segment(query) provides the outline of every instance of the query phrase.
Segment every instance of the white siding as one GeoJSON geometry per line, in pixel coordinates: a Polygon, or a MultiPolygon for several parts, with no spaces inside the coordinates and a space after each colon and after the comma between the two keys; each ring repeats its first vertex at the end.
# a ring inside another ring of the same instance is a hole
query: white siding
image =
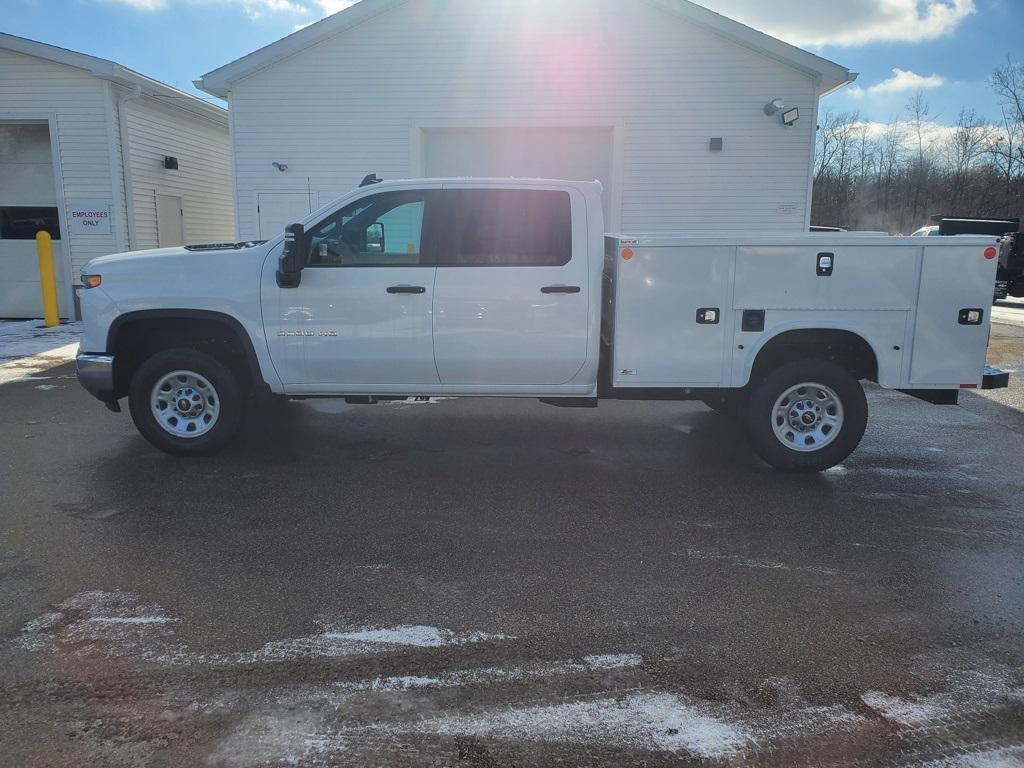
{"type": "Polygon", "coordinates": [[[390,178],[422,175],[418,133],[422,127],[610,126],[616,129],[618,156],[613,159],[621,204],[612,212],[624,231],[742,230],[797,231],[805,227],[816,93],[813,77],[637,0],[575,0],[537,5],[543,12],[531,12],[520,0],[415,0],[233,84],[231,101],[240,237],[257,236],[256,196],[259,191],[313,190],[322,203],[352,188],[369,171],[390,178]],[[801,109],[802,120],[789,130],[762,112],[763,105],[776,96],[801,109]],[[711,137],[723,137],[725,152],[709,152],[711,137]],[[271,167],[274,160],[289,165],[284,175],[271,167]]]}
{"type": "MultiPolygon", "coordinates": [[[[65,201],[77,199],[108,201],[113,208],[117,201],[111,181],[106,83],[80,70],[13,52],[0,50],[0,120],[23,119],[53,119],[56,126],[57,151],[63,185],[57,196],[65,201]]],[[[62,225],[61,251],[67,254],[70,244],[71,260],[63,259],[59,280],[78,283],[81,268],[91,258],[118,251],[114,230],[110,235],[73,235],[62,225]]],[[[60,296],[62,314],[69,314],[71,297],[70,290],[65,288],[60,296]]]]}
{"type": "Polygon", "coordinates": [[[235,230],[227,120],[216,121],[187,110],[166,105],[158,98],[149,96],[127,101],[123,106],[127,128],[135,239],[133,249],[157,248],[157,216],[156,195],[162,194],[182,197],[186,242],[223,242],[233,239],[235,230]],[[178,157],[179,170],[168,170],[163,167],[164,156],[178,157]]]}

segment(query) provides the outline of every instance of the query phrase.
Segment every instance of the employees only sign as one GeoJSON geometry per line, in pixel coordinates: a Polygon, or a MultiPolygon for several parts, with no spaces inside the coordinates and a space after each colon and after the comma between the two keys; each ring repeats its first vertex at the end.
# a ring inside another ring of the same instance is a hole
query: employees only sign
{"type": "Polygon", "coordinates": [[[110,203],[106,201],[88,200],[71,200],[68,207],[69,226],[72,234],[111,234],[110,211],[110,203]]]}

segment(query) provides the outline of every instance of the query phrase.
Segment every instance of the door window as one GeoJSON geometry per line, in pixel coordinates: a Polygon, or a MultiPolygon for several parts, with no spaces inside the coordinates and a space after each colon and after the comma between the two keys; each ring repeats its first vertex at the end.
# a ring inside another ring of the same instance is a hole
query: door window
{"type": "Polygon", "coordinates": [[[446,191],[451,220],[449,244],[443,249],[439,266],[466,267],[559,267],[569,263],[572,253],[572,231],[570,198],[568,192],[548,190],[459,189],[446,191]]]}
{"type": "Polygon", "coordinates": [[[429,266],[424,254],[423,237],[427,198],[430,193],[421,191],[406,192],[399,191],[383,193],[363,198],[339,210],[309,231],[310,249],[307,264],[311,267],[408,267],[429,266]]]}

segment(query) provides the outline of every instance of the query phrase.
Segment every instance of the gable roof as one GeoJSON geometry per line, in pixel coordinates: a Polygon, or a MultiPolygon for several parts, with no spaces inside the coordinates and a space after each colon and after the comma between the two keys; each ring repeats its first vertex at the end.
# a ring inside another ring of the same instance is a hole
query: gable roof
{"type": "Polygon", "coordinates": [[[171,106],[186,109],[227,124],[227,110],[198,97],[136,72],[115,62],[40,42],[0,32],[0,50],[6,50],[82,70],[96,77],[120,85],[132,88],[138,87],[142,94],[159,98],[171,106]]]}
{"type": "MultiPolygon", "coordinates": [[[[258,71],[339,35],[410,0],[361,0],[353,5],[204,75],[195,82],[196,87],[215,96],[226,98],[234,83],[258,71]]],[[[679,16],[715,34],[802,71],[819,81],[819,96],[824,96],[854,81],[858,75],[840,65],[782,41],[686,0],[644,0],[650,4],[679,16]]]]}

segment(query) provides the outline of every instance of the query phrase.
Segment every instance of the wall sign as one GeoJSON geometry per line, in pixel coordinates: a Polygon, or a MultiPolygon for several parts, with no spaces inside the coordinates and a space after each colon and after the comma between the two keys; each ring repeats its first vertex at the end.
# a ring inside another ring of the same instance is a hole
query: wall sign
{"type": "Polygon", "coordinates": [[[68,213],[70,232],[74,234],[100,234],[107,235],[111,233],[110,212],[111,206],[108,201],[96,200],[70,200],[68,204],[68,213]]]}
{"type": "Polygon", "coordinates": [[[777,213],[781,215],[794,215],[797,211],[797,204],[788,203],[786,204],[781,204],[777,206],[777,213]]]}

